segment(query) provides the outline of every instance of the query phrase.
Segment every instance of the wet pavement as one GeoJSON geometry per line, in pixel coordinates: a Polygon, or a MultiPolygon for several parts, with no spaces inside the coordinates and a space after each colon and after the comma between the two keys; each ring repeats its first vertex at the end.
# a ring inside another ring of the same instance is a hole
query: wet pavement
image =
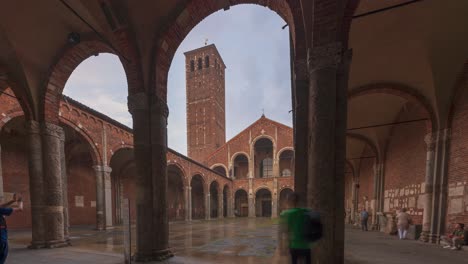
{"type": "MultiPolygon", "coordinates": [[[[170,247],[176,257],[165,263],[240,263],[244,264],[289,263],[288,258],[279,256],[277,248],[277,220],[265,218],[250,219],[245,218],[206,221],[178,222],[170,223],[170,247]]],[[[11,250],[7,263],[17,264],[30,263],[61,263],[65,264],[86,263],[93,263],[112,264],[123,263],[122,228],[117,228],[103,232],[94,231],[89,227],[76,227],[71,229],[71,235],[72,247],[50,250],[28,250],[24,247],[30,242],[30,231],[10,231],[10,244],[11,250]]],[[[448,262],[452,264],[467,263],[468,251],[456,252],[442,249],[436,246],[424,244],[413,241],[400,241],[390,236],[376,232],[363,232],[349,227],[346,231],[346,263],[370,263],[377,264],[416,263],[432,264],[448,262]]]]}

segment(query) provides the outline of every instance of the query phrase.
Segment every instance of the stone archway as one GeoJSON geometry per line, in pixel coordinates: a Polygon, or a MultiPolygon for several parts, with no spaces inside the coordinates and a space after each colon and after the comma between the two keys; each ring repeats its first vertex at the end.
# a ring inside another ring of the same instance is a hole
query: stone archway
{"type": "Polygon", "coordinates": [[[219,210],[219,185],[217,181],[213,181],[210,185],[209,194],[210,192],[210,207],[209,205],[210,211],[210,218],[218,218],[220,213],[219,210]]]}
{"type": "Polygon", "coordinates": [[[279,197],[279,213],[280,213],[285,210],[288,209],[289,205],[288,204],[289,197],[293,192],[293,190],[289,188],[283,188],[285,189],[281,190],[279,197]]]}
{"type": "Polygon", "coordinates": [[[183,181],[184,183],[184,175],[181,169],[177,165],[170,164],[168,167],[168,189],[167,196],[168,205],[167,203],[168,217],[169,221],[177,221],[185,219],[185,209],[184,186],[183,181]]]}
{"type": "Polygon", "coordinates": [[[272,195],[270,191],[268,189],[262,188],[257,191],[255,197],[255,215],[258,217],[271,217],[272,215],[272,195]]]}
{"type": "Polygon", "coordinates": [[[245,190],[241,189],[240,189],[235,192],[235,204],[234,215],[237,217],[247,217],[248,215],[248,194],[245,190]]]}
{"type": "Polygon", "coordinates": [[[201,175],[197,174],[198,175],[193,176],[191,182],[191,188],[192,214],[192,219],[204,219],[206,214],[205,213],[205,198],[204,181],[201,175]]]}

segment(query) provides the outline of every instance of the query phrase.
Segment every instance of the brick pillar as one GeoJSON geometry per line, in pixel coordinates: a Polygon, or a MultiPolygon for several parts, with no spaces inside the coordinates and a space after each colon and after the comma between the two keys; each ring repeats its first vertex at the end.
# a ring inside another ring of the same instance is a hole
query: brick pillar
{"type": "Polygon", "coordinates": [[[64,237],[66,242],[70,244],[69,231],[69,214],[68,191],[68,178],[66,166],[65,147],[65,135],[63,132],[60,138],[60,153],[61,161],[60,159],[61,169],[61,174],[63,197],[63,205],[64,227],[64,237]]]}
{"type": "Polygon", "coordinates": [[[316,263],[326,263],[341,264],[344,260],[344,174],[346,143],[347,77],[349,56],[343,57],[343,48],[341,43],[332,43],[320,47],[316,47],[309,51],[309,75],[310,79],[309,100],[309,118],[308,135],[310,140],[308,158],[309,164],[307,192],[308,198],[308,206],[320,212],[324,226],[324,236],[317,244],[316,249],[312,255],[316,263]]]}
{"type": "Polygon", "coordinates": [[[448,155],[448,148],[450,140],[450,129],[444,129],[438,131],[436,135],[435,152],[434,172],[433,177],[433,188],[432,211],[430,223],[431,229],[430,238],[430,242],[435,243],[439,243],[440,238],[445,232],[445,223],[447,199],[448,181],[447,177],[448,155]]]}
{"type": "Polygon", "coordinates": [[[2,169],[2,165],[1,144],[0,146],[0,201],[4,201],[4,193],[3,178],[2,169]]]}
{"type": "Polygon", "coordinates": [[[173,255],[168,248],[168,221],[166,208],[167,202],[167,173],[166,169],[167,165],[166,153],[167,149],[167,123],[168,111],[167,104],[162,100],[154,96],[150,99],[145,93],[138,93],[128,96],[128,107],[133,119],[134,145],[135,160],[137,169],[136,186],[137,191],[136,206],[137,215],[136,236],[136,250],[134,258],[137,262],[141,262],[167,259],[173,255]]]}
{"type": "Polygon", "coordinates": [[[97,165],[93,167],[95,171],[96,177],[96,230],[104,230],[112,226],[112,206],[111,185],[110,174],[112,170],[109,166],[97,165]]]}
{"type": "MultiPolygon", "coordinates": [[[[308,122],[307,122],[309,114],[308,109],[309,80],[295,80],[295,92],[296,96],[295,101],[294,140],[294,148],[295,152],[294,159],[295,159],[294,166],[294,190],[299,196],[299,206],[307,206],[307,192],[308,170],[308,138],[307,129],[308,122]]],[[[303,67],[306,67],[305,63],[301,63],[297,66],[295,66],[295,71],[304,71],[303,67]]]]}
{"type": "Polygon", "coordinates": [[[42,145],[40,124],[35,121],[28,121],[27,123],[29,151],[29,182],[31,206],[31,217],[35,220],[31,222],[32,234],[32,239],[30,247],[35,249],[45,247],[44,235],[43,206],[44,202],[43,187],[44,182],[43,179],[42,145]]]}
{"type": "Polygon", "coordinates": [[[64,213],[62,175],[62,167],[61,162],[63,153],[61,144],[65,141],[61,138],[64,137],[64,131],[60,126],[49,123],[41,123],[42,141],[43,181],[43,187],[44,203],[42,208],[43,212],[44,230],[44,247],[51,248],[66,246],[67,244],[64,233],[64,213]]]}
{"type": "Polygon", "coordinates": [[[421,241],[426,242],[430,242],[431,221],[432,209],[433,187],[434,160],[435,154],[436,134],[430,133],[425,136],[425,140],[427,148],[426,157],[425,187],[424,194],[417,199],[423,199],[424,208],[423,215],[423,222],[422,232],[420,238],[421,241]]]}
{"type": "Polygon", "coordinates": [[[249,178],[249,182],[248,197],[248,217],[256,217],[255,208],[255,193],[253,193],[253,179],[251,178],[249,178]]]}
{"type": "Polygon", "coordinates": [[[191,221],[191,187],[189,186],[184,186],[185,197],[185,221],[191,221]]]}
{"type": "Polygon", "coordinates": [[[218,192],[218,218],[220,219],[224,218],[224,199],[223,190],[222,190],[218,192]]]}

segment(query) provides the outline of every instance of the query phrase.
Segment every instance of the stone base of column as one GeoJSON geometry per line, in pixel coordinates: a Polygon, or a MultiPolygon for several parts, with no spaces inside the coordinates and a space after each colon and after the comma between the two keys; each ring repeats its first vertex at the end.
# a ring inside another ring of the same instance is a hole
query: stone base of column
{"type": "Polygon", "coordinates": [[[70,240],[52,240],[54,241],[40,242],[32,242],[31,245],[28,246],[28,249],[49,249],[65,247],[71,246],[71,244],[70,240]]]}
{"type": "Polygon", "coordinates": [[[174,254],[168,249],[164,250],[157,251],[152,254],[147,255],[139,254],[138,253],[133,256],[133,260],[136,262],[144,262],[159,261],[163,261],[168,259],[174,256],[174,254]]]}
{"type": "Polygon", "coordinates": [[[440,243],[440,236],[437,234],[430,234],[429,237],[429,241],[427,242],[438,244],[440,243]]]}
{"type": "Polygon", "coordinates": [[[422,231],[421,235],[419,239],[419,241],[427,243],[430,241],[430,232],[428,231],[422,231]]]}

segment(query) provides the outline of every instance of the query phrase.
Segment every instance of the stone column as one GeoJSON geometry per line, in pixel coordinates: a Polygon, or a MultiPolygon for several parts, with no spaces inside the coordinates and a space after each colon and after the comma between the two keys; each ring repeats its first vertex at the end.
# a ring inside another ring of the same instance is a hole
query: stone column
{"type": "Polygon", "coordinates": [[[219,191],[221,192],[218,192],[218,218],[220,219],[224,218],[224,198],[223,191],[219,191]]]}
{"type": "Polygon", "coordinates": [[[109,166],[97,165],[93,167],[95,171],[96,177],[96,230],[105,230],[112,225],[112,208],[111,185],[110,174],[112,170],[109,166]]]}
{"type": "Polygon", "coordinates": [[[309,124],[308,128],[309,144],[309,165],[307,191],[308,189],[308,206],[320,212],[322,218],[324,235],[322,239],[317,243],[316,250],[312,255],[315,263],[343,263],[344,255],[344,174],[346,141],[347,79],[348,64],[343,62],[343,47],[341,43],[332,43],[322,46],[316,47],[309,51],[309,75],[310,79],[309,100],[309,124]]]}
{"type": "Polygon", "coordinates": [[[61,161],[63,152],[60,150],[62,149],[61,142],[63,142],[64,132],[60,126],[49,123],[41,123],[42,137],[43,181],[43,188],[44,204],[42,208],[43,212],[45,247],[51,248],[65,246],[67,245],[64,234],[64,210],[63,199],[62,168],[61,161]]]}
{"type": "Polygon", "coordinates": [[[191,221],[191,187],[189,186],[184,186],[185,196],[185,221],[191,221]]]}
{"type": "Polygon", "coordinates": [[[249,183],[248,200],[248,217],[256,217],[255,208],[255,193],[253,193],[253,179],[251,178],[249,178],[249,183]]]}
{"type": "Polygon", "coordinates": [[[441,235],[445,234],[445,221],[447,206],[447,194],[448,188],[447,169],[449,157],[448,148],[450,140],[450,129],[444,129],[437,132],[436,140],[435,147],[436,145],[435,157],[433,181],[433,188],[432,211],[430,223],[431,228],[430,241],[434,243],[438,243],[441,235]]]}
{"type": "Polygon", "coordinates": [[[430,133],[425,136],[425,140],[427,148],[426,157],[426,167],[424,187],[424,194],[419,196],[418,199],[423,199],[424,210],[423,213],[423,221],[422,232],[420,238],[421,241],[425,242],[429,242],[430,239],[431,223],[432,207],[433,189],[434,162],[435,152],[436,134],[430,133]]]}
{"type": "Polygon", "coordinates": [[[273,161],[273,177],[277,177],[281,176],[280,174],[279,161],[279,157],[277,157],[273,159],[274,163],[273,161]]]}
{"type": "Polygon", "coordinates": [[[41,130],[38,122],[34,121],[28,121],[27,123],[29,151],[29,185],[31,205],[31,217],[35,220],[31,222],[32,232],[32,238],[31,245],[28,247],[35,249],[45,247],[44,234],[43,207],[44,201],[43,188],[44,180],[43,182],[42,149],[41,130]]]}
{"type": "Polygon", "coordinates": [[[60,152],[61,162],[60,160],[61,168],[61,174],[63,197],[63,204],[64,226],[64,237],[66,242],[70,244],[69,231],[69,217],[68,190],[68,178],[66,166],[65,147],[65,134],[63,133],[60,138],[60,152]]]}
{"type": "Polygon", "coordinates": [[[137,191],[136,206],[137,216],[136,239],[136,251],[133,259],[141,262],[166,259],[172,256],[171,252],[168,249],[168,222],[166,208],[167,175],[166,171],[167,127],[168,108],[165,102],[156,97],[151,99],[144,93],[139,93],[128,96],[128,107],[133,119],[134,145],[134,151],[137,170],[136,185],[137,191]]]}
{"type": "Polygon", "coordinates": [[[379,197],[380,173],[380,164],[376,163],[373,168],[374,170],[374,181],[373,196],[371,200],[372,220],[372,224],[371,226],[372,230],[376,230],[378,226],[377,212],[378,210],[379,197]]]}
{"type": "Polygon", "coordinates": [[[279,178],[275,177],[273,179],[273,185],[272,202],[272,218],[277,218],[278,216],[278,195],[279,197],[278,190],[278,179],[279,178]]]}
{"type": "Polygon", "coordinates": [[[211,195],[209,191],[208,191],[206,196],[205,205],[205,218],[206,220],[210,220],[211,218],[211,195]]]}

